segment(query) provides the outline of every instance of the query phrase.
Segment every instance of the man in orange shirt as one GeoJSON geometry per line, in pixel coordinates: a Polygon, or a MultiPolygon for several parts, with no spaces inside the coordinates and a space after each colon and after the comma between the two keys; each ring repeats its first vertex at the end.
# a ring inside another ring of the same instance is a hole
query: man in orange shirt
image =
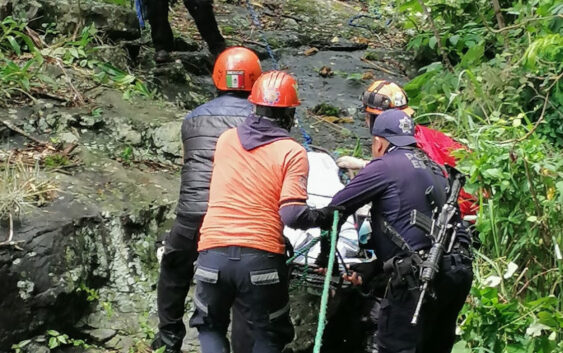
{"type": "Polygon", "coordinates": [[[202,353],[229,352],[229,342],[226,337],[229,320],[230,307],[234,304],[246,319],[254,340],[252,353],[281,352],[285,345],[291,341],[294,333],[289,314],[288,275],[283,234],[284,223],[292,228],[331,227],[334,208],[310,209],[306,206],[307,192],[308,161],[305,149],[291,138],[288,133],[294,121],[295,107],[300,104],[297,94],[297,83],[292,76],[280,71],[272,71],[262,75],[253,87],[249,100],[256,105],[255,114],[250,115],[238,128],[228,130],[218,139],[210,190],[209,207],[201,229],[199,248],[200,253],[195,274],[197,285],[194,300],[196,308],[189,325],[198,328],[202,353]]]}

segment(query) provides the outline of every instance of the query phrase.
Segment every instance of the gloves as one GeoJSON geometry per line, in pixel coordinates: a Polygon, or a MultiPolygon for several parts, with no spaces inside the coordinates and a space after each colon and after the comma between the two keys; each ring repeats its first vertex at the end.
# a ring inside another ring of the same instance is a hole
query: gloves
{"type": "Polygon", "coordinates": [[[339,168],[345,169],[358,170],[364,168],[366,164],[369,162],[362,159],[350,156],[344,156],[337,159],[336,162],[339,168]]]}
{"type": "MultiPolygon", "coordinates": [[[[321,229],[326,230],[330,230],[332,227],[334,219],[334,211],[338,211],[341,213],[343,213],[345,209],[343,206],[327,206],[318,210],[313,210],[317,212],[317,218],[316,223],[321,229]]],[[[326,267],[328,263],[328,257],[330,250],[330,239],[326,237],[323,237],[320,242],[321,251],[316,260],[315,264],[320,267],[326,267]]],[[[341,216],[340,221],[345,220],[345,218],[341,216]]],[[[338,228],[340,228],[340,225],[344,222],[340,222],[338,228]]]]}
{"type": "Polygon", "coordinates": [[[341,214],[345,209],[341,206],[327,206],[323,208],[319,209],[312,210],[316,215],[315,225],[319,227],[324,230],[330,230],[332,227],[334,215],[334,211],[339,211],[341,214]]]}

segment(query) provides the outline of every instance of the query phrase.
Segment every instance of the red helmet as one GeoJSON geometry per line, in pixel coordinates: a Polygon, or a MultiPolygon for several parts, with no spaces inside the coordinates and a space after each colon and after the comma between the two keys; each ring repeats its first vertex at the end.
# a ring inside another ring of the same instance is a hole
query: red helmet
{"type": "Polygon", "coordinates": [[[251,91],[254,83],[262,73],[261,66],[258,56],[252,50],[242,47],[231,47],[223,51],[215,61],[212,78],[217,89],[225,91],[251,91]]]}
{"type": "Polygon", "coordinates": [[[370,85],[370,87],[362,94],[362,102],[366,111],[372,114],[377,115],[381,114],[384,111],[390,109],[400,109],[410,116],[413,116],[414,110],[408,106],[408,100],[405,91],[395,83],[384,80],[377,80],[370,85]]]}
{"type": "Polygon", "coordinates": [[[283,108],[296,107],[300,105],[297,90],[298,85],[296,80],[291,75],[281,71],[270,71],[263,74],[256,81],[249,97],[249,101],[256,105],[272,107],[278,107],[283,108]]]}

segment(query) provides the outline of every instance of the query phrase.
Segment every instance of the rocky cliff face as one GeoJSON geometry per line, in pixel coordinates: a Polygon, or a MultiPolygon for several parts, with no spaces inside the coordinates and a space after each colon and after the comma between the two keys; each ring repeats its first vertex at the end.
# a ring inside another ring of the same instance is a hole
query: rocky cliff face
{"type": "Polygon", "coordinates": [[[42,30],[42,24],[55,23],[55,29],[62,33],[72,34],[80,31],[81,27],[93,24],[110,38],[114,40],[124,39],[128,40],[140,38],[140,29],[135,12],[131,9],[124,7],[120,7],[105,3],[93,1],[67,0],[0,0],[0,18],[11,16],[22,18],[35,19],[29,24],[33,29],[42,30]]]}
{"type": "MultiPolygon", "coordinates": [[[[149,87],[158,89],[158,99],[136,99],[124,101],[122,92],[102,85],[80,85],[81,76],[69,68],[65,71],[79,89],[87,87],[84,106],[73,106],[67,101],[43,97],[28,104],[0,108],[0,118],[26,133],[53,144],[77,145],[70,160],[50,168],[41,165],[38,176],[52,181],[58,188],[55,200],[45,205],[31,209],[17,218],[13,228],[15,245],[0,245],[0,353],[9,352],[14,343],[16,353],[81,352],[142,352],[156,329],[155,313],[158,266],[155,254],[155,242],[171,224],[178,192],[181,157],[180,124],[188,111],[215,94],[209,75],[213,62],[203,43],[187,37],[198,38],[186,12],[179,4],[172,15],[174,28],[187,39],[179,42],[174,62],[158,67],[154,66],[148,31],[141,38],[134,10],[91,0],[0,0],[0,18],[11,15],[35,19],[29,25],[39,31],[43,24],[53,24],[58,32],[69,34],[80,33],[80,27],[93,23],[104,37],[120,42],[97,48],[97,59],[138,75],[149,87]],[[49,347],[52,337],[63,341],[56,341],[49,347]],[[90,348],[80,340],[97,346],[90,348]]],[[[344,25],[358,11],[344,2],[290,0],[286,2],[266,1],[259,9],[266,29],[264,34],[283,67],[299,77],[302,106],[299,111],[302,126],[313,136],[314,144],[333,149],[339,146],[354,147],[357,136],[369,144],[369,137],[360,118],[344,127],[307,117],[307,110],[328,100],[350,116],[358,105],[357,98],[369,81],[359,82],[366,69],[363,49],[370,40],[358,37],[371,35],[370,31],[359,32],[344,25]],[[333,66],[336,74],[321,76],[318,71],[325,66],[333,66]]],[[[263,38],[254,27],[245,7],[225,2],[215,1],[220,27],[233,43],[250,46],[257,51],[266,70],[274,67],[263,42],[263,38]]],[[[318,299],[302,290],[292,294],[292,310],[297,336],[290,348],[292,352],[309,352],[313,343],[317,317],[318,299]]],[[[43,148],[0,123],[0,165],[6,163],[6,156],[31,152],[31,161],[43,148]]],[[[189,329],[183,348],[191,352],[198,351],[197,332],[189,329]]],[[[8,232],[9,223],[3,220],[0,224],[0,244],[8,232]]],[[[294,130],[295,139],[303,141],[299,128],[294,130]]],[[[381,49],[382,57],[395,54],[381,49]]],[[[58,78],[67,77],[53,69],[58,78]]],[[[187,310],[192,308],[189,295],[187,310]]]]}

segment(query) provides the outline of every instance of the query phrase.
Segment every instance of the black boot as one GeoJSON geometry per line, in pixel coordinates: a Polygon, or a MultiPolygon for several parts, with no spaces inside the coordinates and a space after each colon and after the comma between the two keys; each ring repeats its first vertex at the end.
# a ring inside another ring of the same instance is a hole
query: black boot
{"type": "Polygon", "coordinates": [[[164,50],[160,50],[155,53],[154,59],[157,64],[161,64],[164,63],[169,62],[172,60],[170,55],[168,51],[164,50]]]}
{"type": "Polygon", "coordinates": [[[164,346],[166,347],[163,353],[182,353],[181,348],[181,342],[177,342],[174,337],[169,338],[167,335],[162,335],[160,331],[156,335],[151,345],[152,350],[155,351],[159,349],[164,346]]]}

